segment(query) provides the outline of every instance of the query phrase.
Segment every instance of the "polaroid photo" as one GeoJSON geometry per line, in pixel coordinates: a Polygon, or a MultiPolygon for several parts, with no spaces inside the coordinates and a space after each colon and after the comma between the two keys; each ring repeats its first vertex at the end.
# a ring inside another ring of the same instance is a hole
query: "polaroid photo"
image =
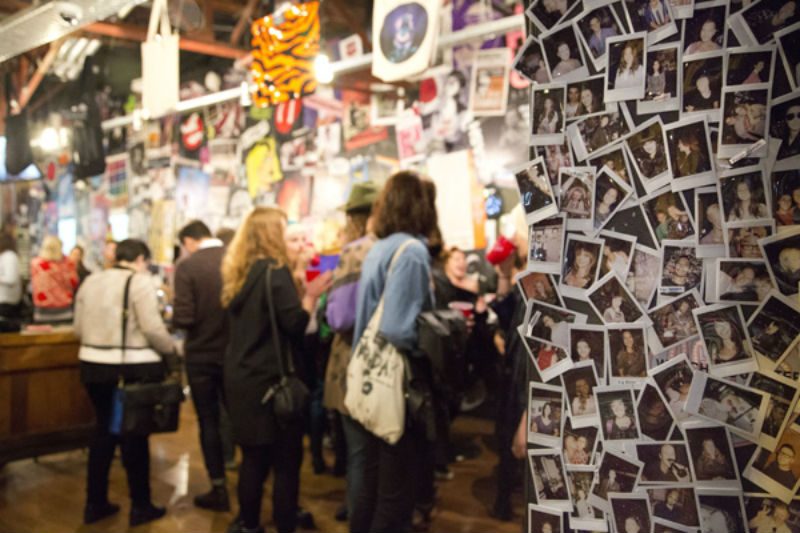
{"type": "Polygon", "coordinates": [[[553,343],[564,348],[568,347],[569,338],[568,329],[571,324],[584,324],[587,319],[587,315],[560,307],[551,305],[531,299],[528,303],[526,318],[526,335],[553,343]]]}
{"type": "MultiPolygon", "coordinates": [[[[721,129],[718,140],[717,156],[721,158],[729,158],[749,149],[755,143],[765,138],[768,129],[770,93],[770,84],[764,84],[732,89],[725,88],[722,93],[722,116],[721,129]]],[[[765,143],[761,148],[750,152],[751,157],[765,157],[768,150],[765,143]]]]}
{"type": "Polygon", "coordinates": [[[796,90],[791,93],[774,99],[770,104],[770,136],[775,139],[780,139],[781,143],[776,158],[775,171],[791,170],[800,167],[800,90],[796,90]]]}
{"type": "Polygon", "coordinates": [[[551,448],[559,446],[563,433],[564,416],[563,415],[564,391],[561,387],[529,382],[528,436],[528,443],[551,448]]]}
{"type": "MultiPolygon", "coordinates": [[[[569,145],[566,141],[563,144],[555,145],[539,146],[535,147],[537,154],[542,155],[545,159],[547,165],[548,173],[552,180],[557,180],[560,168],[573,166],[574,162],[569,145]]],[[[552,181],[553,186],[558,182],[552,181]]]]}
{"type": "Polygon", "coordinates": [[[616,213],[632,194],[634,190],[611,170],[604,166],[599,172],[594,180],[594,195],[593,210],[594,214],[593,227],[595,234],[601,230],[613,217],[616,213]]]}
{"type": "Polygon", "coordinates": [[[652,383],[645,383],[639,394],[637,404],[637,412],[640,424],[640,431],[643,437],[646,437],[654,441],[662,441],[667,440],[672,433],[675,422],[670,412],[666,403],[652,383]]]}
{"type": "Polygon", "coordinates": [[[754,45],[764,45],[773,39],[774,33],[790,26],[800,21],[800,12],[793,1],[779,0],[763,0],[759,2],[754,2],[730,17],[728,23],[736,38],[743,46],[754,45]]]}
{"type": "Polygon", "coordinates": [[[556,145],[564,142],[565,123],[566,85],[554,83],[555,84],[534,84],[531,88],[531,96],[532,100],[531,109],[531,128],[530,145],[556,145]]]}
{"type": "Polygon", "coordinates": [[[791,502],[795,494],[800,487],[800,464],[796,457],[797,452],[800,451],[800,426],[792,425],[785,430],[773,451],[759,447],[752,457],[743,473],[743,477],[754,483],[766,491],[772,496],[787,504],[791,502]]]}
{"type": "Polygon", "coordinates": [[[502,48],[480,49],[475,53],[470,86],[470,110],[474,116],[501,116],[505,115],[508,99],[509,85],[508,81],[510,68],[508,50],[502,48]]]}
{"type": "Polygon", "coordinates": [[[659,270],[661,262],[661,255],[659,251],[653,249],[637,243],[635,247],[626,282],[629,289],[643,309],[649,308],[658,285],[659,279],[652,274],[659,270]]]}
{"type": "Polygon", "coordinates": [[[594,467],[573,467],[566,470],[567,476],[570,486],[570,492],[573,497],[573,511],[569,516],[569,526],[571,532],[577,529],[591,531],[607,531],[607,524],[604,513],[590,504],[588,500],[595,475],[594,467]]]}
{"type": "Polygon", "coordinates": [[[546,171],[543,157],[537,158],[516,169],[514,173],[520,196],[522,205],[526,214],[526,221],[529,226],[555,215],[558,211],[552,187],[546,171]]]}
{"type": "Polygon", "coordinates": [[[716,0],[712,2],[707,2],[701,7],[696,5],[693,17],[683,21],[683,29],[682,40],[684,48],[682,57],[689,59],[701,53],[721,51],[725,49],[726,39],[727,0],[716,0]]]}
{"type": "Polygon", "coordinates": [[[389,91],[390,92],[373,92],[370,98],[371,125],[395,125],[403,109],[404,104],[403,99],[398,97],[397,93],[389,91]]]}
{"type": "Polygon", "coordinates": [[[692,533],[700,526],[695,490],[691,484],[671,484],[666,487],[650,487],[646,489],[647,497],[652,508],[653,520],[671,528],[692,533]]]}
{"type": "Polygon", "coordinates": [[[658,366],[649,370],[648,374],[655,383],[673,418],[678,424],[682,424],[689,418],[690,414],[686,409],[686,403],[690,396],[690,390],[694,374],[695,373],[686,355],[682,355],[669,360],[658,366]]]}
{"type": "Polygon", "coordinates": [[[565,111],[565,116],[567,121],[598,115],[605,112],[615,110],[615,105],[604,101],[604,89],[605,85],[604,76],[601,74],[577,81],[571,82],[567,84],[567,93],[565,111]]]}
{"type": "Polygon", "coordinates": [[[593,391],[599,383],[593,361],[585,361],[575,365],[561,375],[564,386],[563,389],[566,393],[567,406],[573,428],[581,428],[589,426],[596,426],[599,422],[599,413],[593,391]]]}
{"type": "Polygon", "coordinates": [[[528,453],[530,467],[535,493],[535,497],[538,504],[561,511],[572,512],[573,508],[566,477],[563,460],[559,450],[545,449],[530,449],[528,453]]]}
{"type": "Polygon", "coordinates": [[[569,344],[571,357],[575,367],[585,362],[591,361],[595,368],[596,373],[600,380],[604,380],[606,374],[605,370],[606,366],[605,359],[606,335],[606,327],[597,325],[588,325],[584,324],[580,325],[571,324],[569,327],[569,333],[570,339],[569,344]]]}
{"type": "Polygon", "coordinates": [[[768,399],[765,393],[722,379],[715,378],[703,372],[694,372],[689,397],[685,407],[686,411],[707,420],[723,425],[736,435],[757,443],[768,404],[768,399]]]}
{"type": "Polygon", "coordinates": [[[684,428],[685,439],[689,450],[692,471],[696,486],[703,487],[726,488],[740,488],[739,470],[736,465],[733,445],[727,429],[721,426],[704,423],[684,428]]]}
{"type": "Polygon", "coordinates": [[[800,391],[797,382],[773,372],[759,371],[752,374],[747,385],[756,390],[761,390],[769,395],[769,401],[759,441],[760,446],[774,452],[780,437],[788,425],[795,417],[795,409],[800,391]]]}
{"type": "Polygon", "coordinates": [[[772,172],[770,177],[770,181],[773,204],[773,215],[779,228],[789,227],[800,224],[800,168],[786,171],[772,172]]]}
{"type": "Polygon", "coordinates": [[[659,113],[667,111],[676,111],[680,109],[679,80],[680,52],[679,45],[672,43],[648,47],[647,54],[645,93],[644,98],[637,101],[637,115],[659,113]]]}
{"type": "Polygon", "coordinates": [[[738,527],[742,527],[746,524],[744,506],[741,491],[722,491],[718,489],[701,489],[696,489],[697,502],[700,518],[701,530],[710,532],[719,531],[734,531],[738,527]]]}
{"type": "Polygon", "coordinates": [[[549,0],[534,0],[524,14],[542,31],[547,31],[568,18],[569,15],[580,6],[580,0],[560,0],[556,3],[549,0]]]}
{"type": "Polygon", "coordinates": [[[567,237],[562,265],[559,288],[563,296],[575,298],[582,298],[597,279],[600,259],[602,256],[603,240],[585,237],[570,233],[567,237]]]}
{"type": "Polygon", "coordinates": [[[619,20],[611,1],[609,0],[608,4],[592,8],[586,8],[572,20],[576,31],[592,62],[595,70],[600,71],[606,66],[607,47],[606,42],[609,37],[614,37],[626,33],[627,29],[619,20]]]}
{"type": "Polygon", "coordinates": [[[660,117],[655,117],[646,121],[624,141],[646,193],[651,193],[668,184],[672,175],[670,161],[667,155],[667,143],[664,129],[660,117]]]}
{"type": "Polygon", "coordinates": [[[545,60],[550,78],[554,82],[566,82],[584,79],[589,73],[587,65],[583,55],[583,50],[579,43],[573,26],[567,23],[554,28],[550,31],[541,35],[540,39],[545,55],[545,60]]]}
{"type": "MultiPolygon", "coordinates": [[[[679,357],[684,356],[689,360],[694,370],[708,371],[708,359],[703,342],[699,335],[695,335],[660,351],[656,351],[650,350],[650,356],[648,360],[648,368],[652,369],[666,362],[679,357]]],[[[656,333],[648,332],[648,339],[656,333]]]]}
{"type": "Polygon", "coordinates": [[[592,308],[601,318],[605,324],[649,323],[649,319],[628,289],[615,272],[609,272],[592,286],[586,296],[592,308]]]}
{"type": "Polygon", "coordinates": [[[779,54],[788,79],[793,90],[800,88],[800,51],[796,45],[800,37],[800,22],[773,33],[775,38],[779,54]]]}
{"type": "Polygon", "coordinates": [[[578,231],[591,232],[594,213],[593,193],[594,189],[595,171],[593,167],[560,167],[559,172],[559,189],[560,213],[566,213],[567,229],[571,231],[578,231]]]}
{"type": "Polygon", "coordinates": [[[674,345],[682,342],[699,334],[691,311],[700,307],[703,303],[698,291],[693,289],[654,308],[647,313],[652,323],[652,334],[648,335],[649,347],[653,353],[659,353],[674,345]]]}
{"type": "Polygon", "coordinates": [[[774,284],[784,296],[793,296],[797,294],[800,281],[800,228],[792,229],[759,240],[758,242],[769,269],[774,284]]]}
{"type": "Polygon", "coordinates": [[[775,62],[775,47],[770,45],[755,47],[737,47],[727,48],[725,54],[725,86],[732,87],[758,85],[772,82],[775,62]]]}
{"type": "Polygon", "coordinates": [[[613,451],[605,448],[598,462],[598,468],[593,487],[589,496],[589,503],[604,512],[610,512],[610,507],[608,499],[610,493],[633,493],[638,484],[643,464],[629,455],[613,451]]]}
{"type": "Polygon", "coordinates": [[[534,364],[536,369],[544,382],[548,382],[557,377],[572,366],[572,362],[568,355],[563,347],[544,340],[529,337],[524,334],[524,325],[519,325],[518,331],[528,352],[534,364]]]}
{"type": "Polygon", "coordinates": [[[617,111],[607,112],[575,121],[567,127],[567,135],[575,152],[576,158],[580,161],[586,160],[588,156],[596,152],[600,152],[605,147],[629,134],[631,130],[630,126],[631,122],[625,105],[621,103],[617,111]]]}
{"type": "Polygon", "coordinates": [[[749,533],[781,531],[792,533],[797,533],[798,529],[796,524],[800,515],[800,500],[796,499],[787,504],[768,494],[745,493],[744,498],[746,518],[749,533]]]}
{"type": "Polygon", "coordinates": [[[800,310],[796,301],[781,294],[777,290],[770,293],[750,317],[747,323],[747,331],[750,336],[753,348],[759,361],[759,368],[770,370],[774,369],[800,340],[800,310]]]}
{"type": "Polygon", "coordinates": [[[609,369],[609,384],[614,385],[628,385],[638,388],[645,381],[647,374],[647,348],[646,325],[607,325],[609,369]]]}
{"type": "Polygon", "coordinates": [[[597,426],[588,426],[581,428],[573,428],[571,419],[567,418],[564,428],[564,437],[561,444],[565,463],[569,466],[574,467],[590,466],[594,464],[594,459],[599,440],[598,438],[599,430],[597,426]]]}
{"type": "MultiPolygon", "coordinates": [[[[632,179],[632,173],[630,164],[624,148],[619,145],[607,148],[597,155],[587,159],[587,164],[593,166],[598,173],[604,167],[606,167],[623,180],[633,191],[633,195],[637,194],[632,179]]],[[[630,205],[634,201],[632,196],[627,204],[630,205]]]]}
{"type": "Polygon", "coordinates": [[[725,225],[727,230],[724,232],[725,246],[729,258],[765,259],[759,244],[759,240],[769,237],[775,233],[775,221],[770,218],[751,221],[733,222],[725,225]]]}
{"type": "Polygon", "coordinates": [[[663,40],[677,33],[678,29],[673,16],[670,3],[666,0],[624,0],[623,4],[630,26],[634,32],[647,32],[647,46],[651,45],[663,40]]]}
{"type": "Polygon", "coordinates": [[[550,79],[544,59],[544,54],[540,42],[530,35],[525,42],[520,48],[512,63],[512,68],[526,79],[534,83],[549,83],[550,79]]]}
{"type": "Polygon", "coordinates": [[[609,517],[611,522],[614,526],[614,531],[621,532],[648,532],[652,531],[652,516],[649,502],[645,494],[640,492],[628,493],[617,493],[611,492],[608,496],[610,510],[609,517]]]}
{"type": "Polygon", "coordinates": [[[636,242],[635,237],[612,231],[604,230],[598,233],[596,237],[604,241],[603,254],[603,259],[600,265],[599,277],[601,278],[612,271],[618,276],[620,280],[627,280],[635,250],[636,242]]]}
{"type": "Polygon", "coordinates": [[[604,448],[621,448],[625,442],[640,439],[638,420],[638,414],[636,410],[633,391],[627,386],[612,386],[596,386],[594,391],[600,413],[601,431],[602,431],[604,448]]]}
{"type": "Polygon", "coordinates": [[[697,225],[697,233],[696,252],[698,258],[724,257],[726,253],[724,225],[717,186],[696,188],[694,194],[695,218],[697,225]]]}
{"type": "Polygon", "coordinates": [[[563,306],[563,302],[556,288],[556,282],[552,274],[537,272],[523,272],[517,279],[516,283],[519,290],[525,301],[531,300],[535,300],[559,307],[563,306]]]}
{"type": "Polygon", "coordinates": [[[721,51],[699,54],[690,60],[682,59],[681,84],[682,88],[681,101],[681,119],[707,117],[710,122],[719,122],[720,118],[722,84],[723,78],[723,57],[721,51]]]}
{"type": "Polygon", "coordinates": [[[550,507],[528,503],[528,533],[565,533],[563,522],[563,514],[561,510],[556,510],[550,507]]]}
{"type": "Polygon", "coordinates": [[[701,337],[704,342],[709,358],[709,373],[718,377],[724,377],[753,372],[759,368],[751,347],[749,335],[739,306],[727,304],[716,304],[701,307],[692,311],[701,337]]]}
{"type": "Polygon", "coordinates": [[[676,20],[686,19],[692,17],[694,9],[695,0],[670,0],[670,4],[672,8],[673,14],[676,20]]]}
{"type": "Polygon", "coordinates": [[[707,119],[701,118],[674,123],[664,126],[672,174],[670,185],[672,191],[676,192],[715,184],[716,180],[712,160],[711,143],[707,119]]]}
{"type": "Polygon", "coordinates": [[[641,204],[651,229],[654,241],[660,244],[665,240],[686,240],[693,239],[696,233],[689,211],[682,193],[677,193],[665,188],[652,193],[643,198],[641,204]]]}
{"type": "Polygon", "coordinates": [[[723,259],[717,258],[715,262],[715,274],[716,280],[715,301],[748,305],[759,305],[774,288],[772,280],[764,260],[744,259],[740,258],[734,259],[723,259]]]}
{"type": "Polygon", "coordinates": [[[697,257],[695,245],[679,240],[663,240],[661,250],[662,256],[661,267],[659,273],[659,295],[666,296],[675,296],[696,289],[701,293],[703,277],[703,261],[697,257]]]}
{"type": "Polygon", "coordinates": [[[676,441],[644,443],[637,443],[635,447],[637,459],[645,464],[640,481],[640,485],[645,485],[681,483],[690,483],[694,480],[690,469],[688,448],[684,442],[676,441]]]}
{"type": "Polygon", "coordinates": [[[645,71],[647,54],[646,45],[646,34],[642,32],[607,38],[608,56],[608,66],[605,72],[605,101],[637,100],[644,98],[646,75],[645,71]]]}
{"type": "Polygon", "coordinates": [[[561,268],[562,254],[566,232],[566,219],[564,214],[558,214],[552,217],[542,220],[533,226],[529,226],[529,242],[528,271],[556,274],[560,273],[561,268]]]}

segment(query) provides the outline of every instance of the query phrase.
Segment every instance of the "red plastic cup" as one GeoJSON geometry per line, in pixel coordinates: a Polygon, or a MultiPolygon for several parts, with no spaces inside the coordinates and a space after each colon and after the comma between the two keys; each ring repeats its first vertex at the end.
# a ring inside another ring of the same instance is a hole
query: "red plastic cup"
{"type": "Polygon", "coordinates": [[[474,310],[474,306],[471,302],[455,301],[449,303],[448,306],[451,310],[456,310],[461,311],[465,318],[468,319],[472,316],[474,310]]]}
{"type": "Polygon", "coordinates": [[[312,281],[322,273],[318,270],[314,269],[308,269],[305,271],[307,283],[312,281]]]}
{"type": "Polygon", "coordinates": [[[498,238],[486,256],[487,261],[493,265],[497,265],[503,262],[515,251],[516,247],[513,242],[501,235],[498,238]]]}

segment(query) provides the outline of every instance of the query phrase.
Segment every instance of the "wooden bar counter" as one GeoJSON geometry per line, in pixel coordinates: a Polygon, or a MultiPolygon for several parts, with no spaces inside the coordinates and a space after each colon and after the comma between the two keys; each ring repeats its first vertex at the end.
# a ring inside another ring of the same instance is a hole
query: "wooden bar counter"
{"type": "Polygon", "coordinates": [[[0,334],[0,466],[12,460],[32,457],[87,446],[91,432],[94,416],[92,406],[80,382],[78,354],[79,344],[69,328],[51,332],[27,334],[0,334]]]}

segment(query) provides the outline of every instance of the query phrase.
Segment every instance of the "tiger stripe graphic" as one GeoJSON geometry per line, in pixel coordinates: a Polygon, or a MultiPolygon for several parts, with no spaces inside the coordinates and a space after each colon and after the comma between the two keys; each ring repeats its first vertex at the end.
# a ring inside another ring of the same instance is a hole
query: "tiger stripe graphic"
{"type": "Polygon", "coordinates": [[[251,28],[252,32],[253,60],[251,72],[257,88],[253,96],[254,105],[265,107],[313,93],[316,89],[317,83],[313,68],[313,62],[320,49],[319,1],[305,3],[293,5],[277,16],[266,16],[255,21],[251,28]]]}

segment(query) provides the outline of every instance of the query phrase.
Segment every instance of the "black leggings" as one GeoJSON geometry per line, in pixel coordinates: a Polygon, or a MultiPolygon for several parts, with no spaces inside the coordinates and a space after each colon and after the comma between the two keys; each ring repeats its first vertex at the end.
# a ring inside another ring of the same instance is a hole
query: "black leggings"
{"type": "Polygon", "coordinates": [[[264,483],[271,467],[274,471],[273,492],[273,520],[279,533],[291,533],[295,531],[298,507],[300,472],[303,454],[302,439],[303,431],[302,422],[276,433],[276,440],[268,444],[256,446],[241,446],[243,457],[239,472],[238,495],[240,507],[240,515],[245,527],[249,529],[259,527],[264,483]]]}

